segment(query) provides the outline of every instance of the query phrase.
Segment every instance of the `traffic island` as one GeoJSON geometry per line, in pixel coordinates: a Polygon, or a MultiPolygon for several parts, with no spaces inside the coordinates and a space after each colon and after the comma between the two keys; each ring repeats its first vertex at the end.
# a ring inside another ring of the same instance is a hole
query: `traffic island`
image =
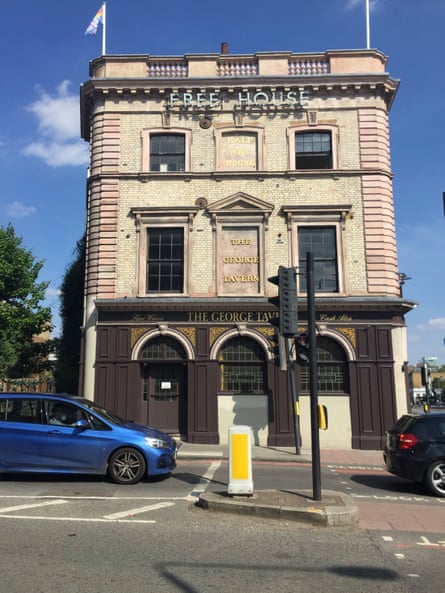
{"type": "Polygon", "coordinates": [[[322,500],[316,502],[312,497],[312,491],[274,490],[260,490],[249,496],[243,495],[230,495],[226,492],[207,492],[200,494],[197,504],[200,508],[215,512],[224,512],[306,523],[321,526],[338,526],[353,525],[358,522],[358,509],[349,496],[342,493],[331,491],[323,491],[322,500]]]}

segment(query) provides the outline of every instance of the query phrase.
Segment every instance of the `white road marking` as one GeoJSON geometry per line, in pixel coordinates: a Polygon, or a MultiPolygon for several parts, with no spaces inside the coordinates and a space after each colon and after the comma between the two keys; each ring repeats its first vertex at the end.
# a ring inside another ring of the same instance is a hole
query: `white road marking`
{"type": "MultiPolygon", "coordinates": [[[[156,497],[150,496],[131,497],[95,496],[64,496],[64,499],[73,500],[96,500],[113,501],[120,500],[131,501],[142,500],[146,501],[151,500],[164,500],[168,497],[168,500],[186,500],[187,496],[179,497],[172,497],[160,496],[156,497]]],[[[0,499],[20,499],[24,500],[29,499],[33,500],[44,499],[57,499],[60,497],[53,495],[31,495],[27,496],[21,495],[0,495],[0,499]]]]}
{"type": "Polygon", "coordinates": [[[420,536],[421,542],[415,542],[420,546],[425,546],[440,547],[441,545],[445,545],[445,539],[443,542],[439,541],[436,543],[431,541],[425,536],[420,536]]]}
{"type": "Polygon", "coordinates": [[[331,469],[338,469],[357,470],[386,472],[387,471],[385,467],[370,465],[372,466],[350,465],[332,464],[328,464],[327,467],[331,469]]]}
{"type": "Polygon", "coordinates": [[[0,508],[0,514],[5,513],[28,509],[41,507],[46,506],[62,504],[69,502],[61,499],[56,499],[56,500],[31,504],[27,504],[12,506],[13,507],[0,508]]]}
{"type": "Polygon", "coordinates": [[[221,465],[222,461],[215,461],[210,464],[208,469],[201,479],[199,484],[195,486],[193,490],[188,495],[187,499],[195,501],[199,496],[199,494],[203,493],[206,489],[208,485],[212,480],[216,472],[221,465]]]}
{"type": "Polygon", "coordinates": [[[122,519],[113,521],[109,519],[101,518],[87,518],[65,517],[56,517],[34,516],[10,515],[0,515],[0,519],[1,518],[20,520],[24,519],[27,520],[59,521],[68,522],[80,522],[93,523],[97,522],[104,523],[113,523],[111,522],[123,523],[153,524],[157,522],[154,520],[142,520],[134,519],[122,520],[122,519]]]}
{"type": "Polygon", "coordinates": [[[393,537],[391,536],[382,536],[383,541],[393,541],[393,537]]]}
{"type": "Polygon", "coordinates": [[[104,516],[105,519],[114,520],[119,519],[125,517],[131,517],[137,514],[169,507],[174,505],[176,503],[170,502],[160,502],[160,503],[143,507],[136,508],[104,516]]]}
{"type": "Polygon", "coordinates": [[[415,496],[399,495],[383,495],[361,494],[353,493],[350,495],[354,498],[366,499],[379,500],[400,501],[409,502],[422,502],[434,504],[437,502],[437,499],[428,499],[424,497],[415,496]]]}
{"type": "Polygon", "coordinates": [[[397,553],[395,554],[394,554],[397,559],[404,559],[405,557],[405,555],[401,553],[397,553]]]}

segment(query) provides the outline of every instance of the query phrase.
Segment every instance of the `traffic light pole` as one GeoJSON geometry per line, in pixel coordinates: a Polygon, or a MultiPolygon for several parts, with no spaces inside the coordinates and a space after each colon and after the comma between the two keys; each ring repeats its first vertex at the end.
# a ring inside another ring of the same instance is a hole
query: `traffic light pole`
{"type": "Polygon", "coordinates": [[[293,412],[294,426],[295,440],[296,454],[301,455],[301,441],[299,404],[296,387],[295,366],[292,354],[292,340],[286,337],[287,368],[288,370],[290,389],[293,412]]]}
{"type": "MultiPolygon", "coordinates": [[[[283,340],[285,347],[287,367],[293,412],[296,453],[298,456],[301,452],[301,438],[299,418],[299,404],[297,396],[295,376],[295,365],[292,353],[292,341],[297,333],[298,325],[297,284],[297,273],[295,267],[289,267],[279,266],[277,275],[268,278],[269,281],[278,286],[279,290],[278,297],[272,297],[268,299],[270,303],[278,306],[279,312],[278,318],[271,319],[271,324],[279,328],[279,339],[283,340]]],[[[283,369],[283,365],[280,356],[280,368],[283,369]]]]}
{"type": "Polygon", "coordinates": [[[308,252],[306,257],[307,287],[308,330],[309,355],[310,387],[311,429],[312,459],[313,499],[319,502],[322,498],[321,493],[321,482],[320,449],[318,420],[317,363],[316,328],[315,300],[314,279],[314,271],[313,256],[312,252],[308,252]]]}

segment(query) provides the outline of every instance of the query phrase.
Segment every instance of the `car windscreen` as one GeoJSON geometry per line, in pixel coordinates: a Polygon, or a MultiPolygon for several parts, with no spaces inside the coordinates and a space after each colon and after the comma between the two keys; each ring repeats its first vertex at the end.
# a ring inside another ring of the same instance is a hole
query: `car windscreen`
{"type": "Polygon", "coordinates": [[[83,405],[99,415],[104,419],[115,424],[120,425],[124,425],[128,422],[112,412],[94,402],[87,400],[89,401],[82,401],[83,405]]]}

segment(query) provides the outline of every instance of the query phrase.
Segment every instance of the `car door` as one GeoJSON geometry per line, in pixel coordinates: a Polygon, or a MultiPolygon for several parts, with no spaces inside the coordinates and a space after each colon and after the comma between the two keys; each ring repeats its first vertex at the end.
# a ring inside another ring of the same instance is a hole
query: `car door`
{"type": "Polygon", "coordinates": [[[74,426],[76,422],[81,419],[88,420],[86,412],[74,404],[57,400],[47,400],[45,404],[48,421],[46,428],[46,436],[42,449],[42,465],[49,470],[72,471],[90,473],[98,472],[103,464],[102,438],[103,432],[90,428],[74,426]],[[52,423],[52,419],[57,415],[62,419],[56,423],[52,423]]]}
{"type": "Polygon", "coordinates": [[[42,446],[46,438],[46,428],[41,411],[41,400],[28,396],[16,397],[5,397],[0,400],[0,466],[3,471],[24,470],[38,469],[41,465],[42,446]]]}

